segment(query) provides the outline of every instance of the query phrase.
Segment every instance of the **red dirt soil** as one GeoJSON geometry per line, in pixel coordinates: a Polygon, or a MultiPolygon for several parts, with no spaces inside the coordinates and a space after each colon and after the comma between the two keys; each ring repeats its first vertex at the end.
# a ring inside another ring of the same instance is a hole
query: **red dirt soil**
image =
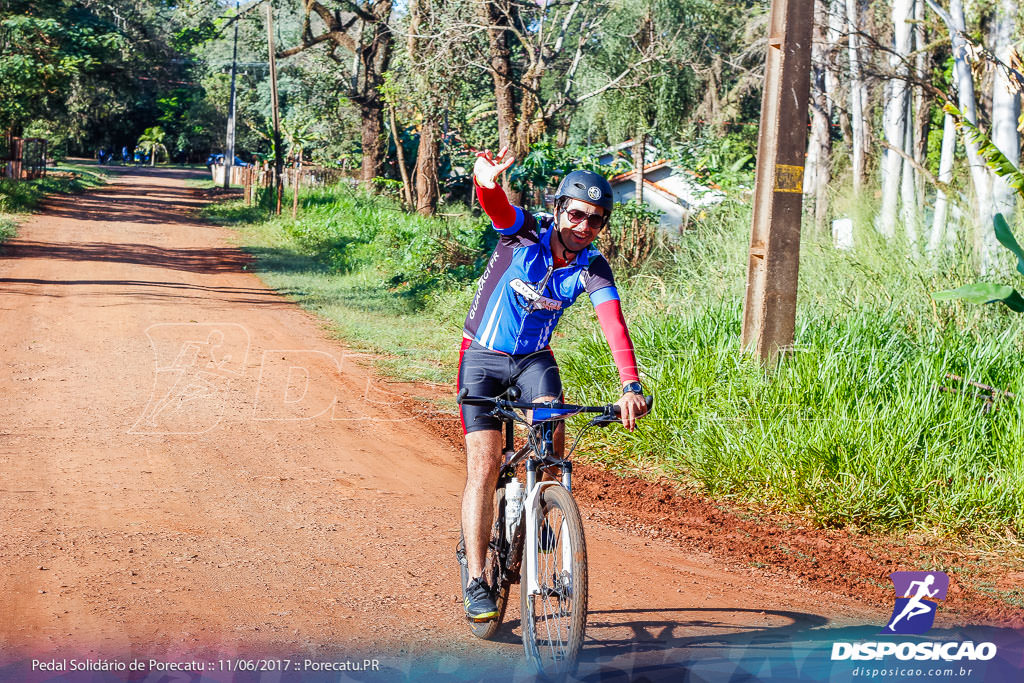
{"type": "MultiPolygon", "coordinates": [[[[349,351],[325,332],[322,323],[262,284],[228,231],[196,218],[205,196],[184,184],[190,172],[137,169],[82,197],[54,197],[0,251],[0,355],[0,552],[6,570],[0,579],[0,660],[69,652],[169,657],[188,652],[320,654],[346,649],[485,655],[518,661],[518,597],[513,588],[506,636],[491,644],[474,640],[463,622],[454,553],[464,472],[456,412],[438,416],[410,397],[424,392],[378,380],[361,354],[349,351]]],[[[890,571],[979,564],[966,580],[955,573],[937,623],[1010,625],[1022,611],[981,588],[1015,589],[1024,571],[1001,554],[964,554],[962,549],[808,528],[792,518],[723,505],[677,490],[673,485],[579,466],[573,479],[588,534],[591,595],[586,650],[628,654],[646,642],[690,657],[701,638],[778,628],[883,624],[891,608],[890,571]]]]}

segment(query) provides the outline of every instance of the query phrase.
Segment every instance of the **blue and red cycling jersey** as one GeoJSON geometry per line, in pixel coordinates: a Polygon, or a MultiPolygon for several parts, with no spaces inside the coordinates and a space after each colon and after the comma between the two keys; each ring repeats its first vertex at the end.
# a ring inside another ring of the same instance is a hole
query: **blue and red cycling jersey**
{"type": "Polygon", "coordinates": [[[511,207],[515,212],[515,220],[509,228],[494,227],[502,235],[481,278],[464,326],[464,335],[486,348],[514,355],[532,353],[548,347],[553,330],[566,308],[574,303],[580,294],[587,291],[594,306],[619,298],[609,264],[599,251],[591,246],[578,253],[573,261],[557,268],[550,246],[553,218],[546,215],[535,216],[518,207],[511,207]]]}
{"type": "Polygon", "coordinates": [[[565,309],[585,291],[589,294],[622,382],[638,381],[639,375],[632,342],[622,312],[612,273],[606,259],[592,245],[577,254],[567,262],[556,260],[550,248],[554,219],[547,215],[535,216],[511,205],[500,187],[484,188],[477,184],[476,189],[482,206],[501,236],[482,276],[464,327],[464,348],[470,339],[486,349],[515,356],[534,353],[548,346],[554,328],[565,309]]]}

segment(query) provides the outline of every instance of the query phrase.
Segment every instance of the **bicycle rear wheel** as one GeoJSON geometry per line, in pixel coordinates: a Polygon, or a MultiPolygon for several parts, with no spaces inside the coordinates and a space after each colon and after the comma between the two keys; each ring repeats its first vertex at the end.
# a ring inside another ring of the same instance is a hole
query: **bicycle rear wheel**
{"type": "Polygon", "coordinates": [[[539,595],[528,595],[525,577],[520,589],[523,644],[528,658],[542,677],[557,678],[574,672],[582,645],[586,621],[588,584],[585,540],[579,511],[569,491],[559,485],[545,487],[540,494],[540,514],[537,520],[538,571],[539,595]]]}
{"type": "MultiPolygon", "coordinates": [[[[505,538],[504,512],[505,514],[504,487],[496,489],[494,497],[495,520],[485,558],[483,575],[487,582],[495,591],[495,601],[498,608],[498,615],[494,620],[486,622],[469,622],[472,633],[480,639],[491,639],[499,629],[505,613],[509,591],[509,581],[503,578],[502,564],[507,553],[508,542],[505,538]]],[[[457,551],[460,567],[461,586],[464,592],[469,580],[468,564],[465,555],[465,539],[460,535],[459,545],[457,551]]]]}

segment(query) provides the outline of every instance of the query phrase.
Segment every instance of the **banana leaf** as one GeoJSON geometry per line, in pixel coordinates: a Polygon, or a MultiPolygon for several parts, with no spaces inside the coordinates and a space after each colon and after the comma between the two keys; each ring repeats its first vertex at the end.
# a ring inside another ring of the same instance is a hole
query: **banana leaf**
{"type": "Polygon", "coordinates": [[[1024,313],[1024,298],[1010,286],[987,283],[975,283],[962,286],[956,289],[940,291],[932,295],[937,300],[961,299],[974,304],[985,304],[1001,302],[1015,312],[1024,313]]]}

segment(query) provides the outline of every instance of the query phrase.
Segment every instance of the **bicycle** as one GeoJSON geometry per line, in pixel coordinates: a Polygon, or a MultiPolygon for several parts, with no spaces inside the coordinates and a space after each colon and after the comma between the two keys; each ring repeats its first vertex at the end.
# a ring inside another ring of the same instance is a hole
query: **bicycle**
{"type": "MultiPolygon", "coordinates": [[[[484,577],[495,592],[499,615],[490,622],[470,622],[473,634],[482,639],[492,639],[500,628],[512,583],[520,583],[522,641],[526,655],[540,676],[558,678],[575,671],[586,627],[588,576],[585,539],[580,513],[571,493],[572,454],[584,433],[591,427],[619,423],[618,405],[584,406],[558,403],[521,403],[517,387],[511,387],[504,398],[471,397],[465,388],[459,392],[458,402],[493,407],[490,414],[503,421],[505,448],[494,497],[495,519],[484,563],[484,577]],[[580,431],[562,459],[555,456],[553,438],[556,424],[574,415],[597,413],[580,431]],[[514,447],[514,424],[527,425],[527,443],[517,451],[514,447]],[[526,472],[524,487],[516,473],[521,464],[526,472]],[[553,479],[540,480],[537,472],[558,475],[553,479]],[[532,421],[516,411],[532,411],[532,421]]],[[[461,535],[456,551],[464,592],[469,580],[464,539],[461,535]]],[[[645,396],[648,413],[653,405],[653,397],[645,396]]]]}

